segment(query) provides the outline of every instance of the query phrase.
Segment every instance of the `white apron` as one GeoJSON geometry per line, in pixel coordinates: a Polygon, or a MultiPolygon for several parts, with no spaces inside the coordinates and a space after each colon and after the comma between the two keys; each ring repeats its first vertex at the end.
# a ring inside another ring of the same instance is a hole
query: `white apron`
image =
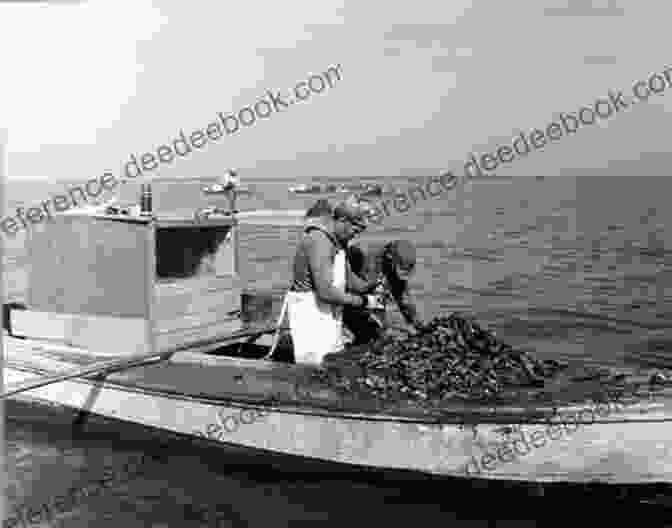
{"type": "MultiPolygon", "coordinates": [[[[344,341],[342,319],[342,307],[325,303],[319,300],[315,292],[290,292],[286,296],[287,309],[296,363],[320,364],[325,355],[341,351],[344,346],[344,341]]],[[[346,289],[346,260],[345,251],[339,249],[334,258],[332,285],[344,293],[346,289]]]]}

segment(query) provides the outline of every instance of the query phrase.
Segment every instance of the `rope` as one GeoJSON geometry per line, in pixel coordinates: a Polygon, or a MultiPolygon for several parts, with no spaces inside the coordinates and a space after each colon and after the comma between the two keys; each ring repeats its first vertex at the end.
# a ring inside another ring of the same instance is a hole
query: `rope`
{"type": "Polygon", "coordinates": [[[276,329],[273,338],[272,344],[269,353],[262,358],[265,360],[271,359],[277,347],[280,338],[281,326],[284,321],[287,309],[288,302],[287,299],[287,293],[284,297],[282,306],[279,317],[276,324],[276,329]]]}

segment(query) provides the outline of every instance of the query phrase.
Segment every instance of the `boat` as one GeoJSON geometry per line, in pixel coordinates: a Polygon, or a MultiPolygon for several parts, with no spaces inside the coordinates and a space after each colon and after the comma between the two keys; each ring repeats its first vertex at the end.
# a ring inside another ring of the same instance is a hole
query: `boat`
{"type": "MultiPolygon", "coordinates": [[[[275,340],[283,330],[276,318],[280,304],[273,293],[248,289],[240,271],[240,228],[249,217],[255,222],[284,216],[281,212],[213,214],[201,218],[194,210],[225,207],[210,195],[196,192],[204,183],[153,180],[154,204],[150,215],[115,215],[108,212],[72,209],[54,217],[54,221],[35,226],[27,246],[30,268],[25,302],[4,304],[4,398],[69,409],[81,415],[98,415],[174,433],[194,442],[194,450],[202,442],[348,467],[408,472],[422,476],[542,483],[668,484],[672,482],[672,393],[666,387],[642,397],[626,397],[599,414],[585,397],[538,401],[529,397],[503,403],[470,402],[453,398],[431,411],[410,402],[385,403],[373,398],[344,394],[314,378],[317,367],[293,364],[287,339],[275,340]],[[177,209],[162,200],[166,187],[184,186],[182,207],[177,209]],[[550,427],[567,429],[567,423],[578,424],[571,433],[541,445],[541,436],[550,427]],[[505,445],[520,455],[503,461],[499,455],[505,445]],[[522,441],[527,447],[524,457],[517,448],[522,441]]],[[[294,226],[301,226],[301,214],[296,214],[294,226]]]]}
{"type": "Polygon", "coordinates": [[[364,197],[377,196],[382,196],[384,191],[382,186],[378,184],[364,184],[362,189],[359,193],[359,195],[364,197]]]}
{"type": "Polygon", "coordinates": [[[315,194],[323,192],[323,187],[317,184],[307,185],[309,184],[303,184],[289,187],[289,192],[296,194],[315,194]]]}
{"type": "Polygon", "coordinates": [[[362,196],[381,196],[384,188],[380,185],[371,183],[363,183],[341,184],[325,183],[327,184],[303,184],[289,187],[289,192],[296,194],[328,194],[335,193],[339,194],[356,193],[362,196]]]}
{"type": "MultiPolygon", "coordinates": [[[[204,194],[209,195],[217,195],[226,193],[228,189],[220,183],[216,183],[210,186],[205,186],[203,189],[204,194]]],[[[238,195],[248,195],[252,194],[251,189],[247,188],[237,188],[236,193],[238,195]]]]}
{"type": "Polygon", "coordinates": [[[349,184],[341,185],[336,188],[335,192],[343,194],[344,193],[355,193],[362,197],[381,196],[383,192],[382,186],[375,184],[370,184],[367,183],[363,184],[349,184]]]}

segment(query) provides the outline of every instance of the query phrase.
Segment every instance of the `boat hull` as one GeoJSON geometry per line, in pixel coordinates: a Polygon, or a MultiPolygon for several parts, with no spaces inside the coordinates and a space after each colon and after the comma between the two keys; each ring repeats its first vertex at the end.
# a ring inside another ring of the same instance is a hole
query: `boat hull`
{"type": "MultiPolygon", "coordinates": [[[[441,423],[377,414],[330,411],[301,406],[252,404],[183,394],[112,382],[78,378],[42,387],[16,397],[38,403],[54,404],[193,437],[206,438],[211,442],[336,463],[382,469],[405,470],[439,476],[546,483],[555,482],[629,484],[672,483],[672,418],[669,400],[640,402],[634,405],[610,405],[597,414],[599,423],[569,419],[561,412],[553,422],[568,422],[564,425],[555,424],[555,434],[548,423],[465,423],[441,423]]],[[[21,383],[41,377],[40,369],[13,364],[10,359],[3,371],[5,384],[21,383]]]]}

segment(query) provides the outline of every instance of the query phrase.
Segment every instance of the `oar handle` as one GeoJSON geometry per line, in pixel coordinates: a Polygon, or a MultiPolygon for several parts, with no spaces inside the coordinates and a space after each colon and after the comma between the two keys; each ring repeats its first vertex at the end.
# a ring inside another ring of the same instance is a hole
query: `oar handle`
{"type": "Polygon", "coordinates": [[[106,362],[106,364],[85,367],[74,372],[70,372],[65,374],[58,374],[41,378],[39,380],[30,382],[16,386],[0,394],[0,399],[4,399],[10,396],[45,386],[74,378],[95,374],[101,374],[120,369],[130,368],[166,359],[174,352],[167,352],[160,354],[154,354],[142,356],[131,360],[126,359],[122,361],[118,360],[106,362]]]}

